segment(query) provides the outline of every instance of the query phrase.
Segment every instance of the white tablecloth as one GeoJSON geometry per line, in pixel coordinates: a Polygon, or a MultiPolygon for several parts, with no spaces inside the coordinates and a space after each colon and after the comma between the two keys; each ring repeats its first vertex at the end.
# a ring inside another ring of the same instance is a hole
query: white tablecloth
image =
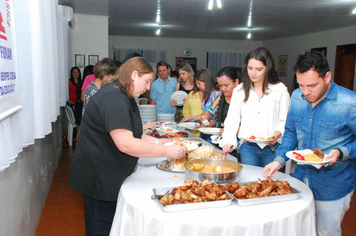
{"type": "MultiPolygon", "coordinates": [[[[290,201],[250,206],[238,206],[234,201],[230,206],[224,207],[189,211],[173,212],[168,213],[161,210],[158,200],[151,200],[152,188],[169,187],[174,187],[184,185],[185,173],[173,173],[160,170],[154,166],[137,171],[127,178],[122,186],[119,194],[116,212],[111,231],[110,236],[160,236],[182,236],[191,235],[218,236],[243,235],[262,235],[271,236],[286,235],[290,236],[297,235],[304,236],[306,235],[311,236],[316,235],[315,230],[315,213],[313,196],[309,188],[302,182],[288,175],[278,172],[275,179],[282,180],[287,180],[295,188],[301,191],[299,199],[290,201]]],[[[248,165],[243,165],[240,182],[257,181],[257,178],[264,179],[262,175],[262,168],[248,165]]]]}

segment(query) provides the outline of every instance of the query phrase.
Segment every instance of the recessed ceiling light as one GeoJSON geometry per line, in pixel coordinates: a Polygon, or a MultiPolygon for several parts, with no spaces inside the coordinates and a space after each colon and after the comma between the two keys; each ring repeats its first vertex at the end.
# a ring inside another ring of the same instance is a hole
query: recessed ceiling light
{"type": "Polygon", "coordinates": [[[159,35],[161,31],[161,26],[157,29],[156,34],[157,35],[159,35]]]}
{"type": "Polygon", "coordinates": [[[352,14],[356,14],[356,7],[352,12],[352,14]]]}
{"type": "Polygon", "coordinates": [[[210,0],[208,5],[208,9],[211,10],[212,10],[213,6],[213,0],[210,0]]]}

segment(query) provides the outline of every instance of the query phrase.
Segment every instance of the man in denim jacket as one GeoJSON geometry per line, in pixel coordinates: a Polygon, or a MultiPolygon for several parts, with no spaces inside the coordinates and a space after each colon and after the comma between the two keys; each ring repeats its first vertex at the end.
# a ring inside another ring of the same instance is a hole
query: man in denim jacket
{"type": "Polygon", "coordinates": [[[314,193],[316,214],[316,230],[318,235],[341,235],[341,224],[344,214],[349,208],[351,197],[356,185],[356,97],[355,93],[334,83],[331,79],[332,77],[327,60],[320,52],[307,52],[303,55],[299,55],[294,68],[296,72],[299,88],[293,92],[290,106],[285,127],[285,131],[281,146],[278,148],[275,160],[264,168],[263,173],[264,177],[273,177],[276,171],[282,167],[288,159],[286,153],[298,147],[298,150],[318,148],[327,154],[326,159],[331,161],[319,169],[311,165],[298,165],[293,176],[306,183],[314,193]]]}

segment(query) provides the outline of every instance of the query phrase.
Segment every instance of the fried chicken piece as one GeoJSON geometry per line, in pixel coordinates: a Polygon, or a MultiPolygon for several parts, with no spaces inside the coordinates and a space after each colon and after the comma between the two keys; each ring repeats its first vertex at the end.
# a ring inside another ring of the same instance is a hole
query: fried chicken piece
{"type": "Polygon", "coordinates": [[[188,187],[186,186],[182,186],[178,187],[178,190],[181,191],[187,191],[188,189],[188,187]]]}
{"type": "Polygon", "coordinates": [[[246,195],[246,197],[247,199],[258,198],[258,195],[254,193],[250,192],[246,195]]]}
{"type": "Polygon", "coordinates": [[[221,189],[222,192],[226,192],[227,191],[227,187],[223,185],[218,184],[217,186],[221,189]]]}
{"type": "Polygon", "coordinates": [[[191,201],[194,199],[190,197],[190,195],[185,192],[181,192],[181,197],[180,201],[183,202],[191,201]]]}
{"type": "Polygon", "coordinates": [[[261,184],[259,183],[251,183],[250,186],[251,191],[250,189],[250,191],[255,194],[256,194],[260,191],[261,187],[261,184]]]}
{"type": "Polygon", "coordinates": [[[315,147],[314,154],[316,155],[320,157],[320,158],[324,158],[324,154],[325,155],[320,149],[316,148],[315,147]]]}
{"type": "Polygon", "coordinates": [[[246,197],[247,193],[247,192],[245,188],[240,188],[236,190],[233,194],[236,198],[242,198],[246,197]]]}
{"type": "Polygon", "coordinates": [[[277,189],[277,192],[281,195],[292,194],[292,191],[289,189],[277,189]]]}
{"type": "Polygon", "coordinates": [[[267,197],[272,190],[274,189],[274,185],[270,185],[269,187],[258,193],[258,197],[267,197]]]}
{"type": "Polygon", "coordinates": [[[232,193],[236,191],[239,187],[239,183],[235,182],[231,182],[233,183],[227,183],[226,186],[228,192],[232,193]]]}
{"type": "Polygon", "coordinates": [[[193,190],[193,193],[198,195],[202,197],[203,196],[205,196],[205,189],[204,188],[200,186],[201,187],[197,187],[197,188],[193,190]]]}
{"type": "Polygon", "coordinates": [[[229,198],[227,194],[224,194],[222,195],[215,200],[228,200],[229,198]]]}
{"type": "Polygon", "coordinates": [[[193,186],[194,185],[199,185],[199,182],[196,180],[190,179],[186,179],[185,181],[184,179],[184,184],[189,188],[193,186]]]}
{"type": "Polygon", "coordinates": [[[163,197],[159,200],[162,205],[164,206],[169,205],[168,196],[165,196],[163,197]]]}
{"type": "Polygon", "coordinates": [[[274,181],[277,187],[277,188],[284,189],[291,189],[291,187],[289,183],[290,182],[277,180],[275,181],[274,181]]]}
{"type": "Polygon", "coordinates": [[[207,179],[205,179],[200,185],[203,187],[205,187],[209,185],[210,185],[214,184],[212,183],[207,179]]]}
{"type": "Polygon", "coordinates": [[[211,193],[207,191],[206,190],[205,195],[207,200],[210,201],[214,201],[218,198],[216,193],[214,192],[211,193]]]}
{"type": "Polygon", "coordinates": [[[176,191],[174,195],[174,201],[180,201],[181,195],[179,191],[176,191]]]}
{"type": "Polygon", "coordinates": [[[270,191],[272,191],[272,189],[276,187],[276,183],[270,179],[269,179],[262,181],[259,179],[258,179],[261,184],[261,190],[263,191],[267,189],[270,189],[270,191]],[[272,186],[271,190],[270,188],[272,186]]]}

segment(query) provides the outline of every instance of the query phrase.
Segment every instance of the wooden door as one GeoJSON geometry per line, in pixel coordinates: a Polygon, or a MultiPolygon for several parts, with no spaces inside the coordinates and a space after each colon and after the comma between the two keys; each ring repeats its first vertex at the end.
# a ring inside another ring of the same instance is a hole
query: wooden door
{"type": "Polygon", "coordinates": [[[341,86],[342,86],[351,90],[353,90],[355,77],[355,73],[356,53],[356,44],[352,44],[348,45],[343,45],[337,46],[336,52],[335,65],[334,82],[341,86]]]}

